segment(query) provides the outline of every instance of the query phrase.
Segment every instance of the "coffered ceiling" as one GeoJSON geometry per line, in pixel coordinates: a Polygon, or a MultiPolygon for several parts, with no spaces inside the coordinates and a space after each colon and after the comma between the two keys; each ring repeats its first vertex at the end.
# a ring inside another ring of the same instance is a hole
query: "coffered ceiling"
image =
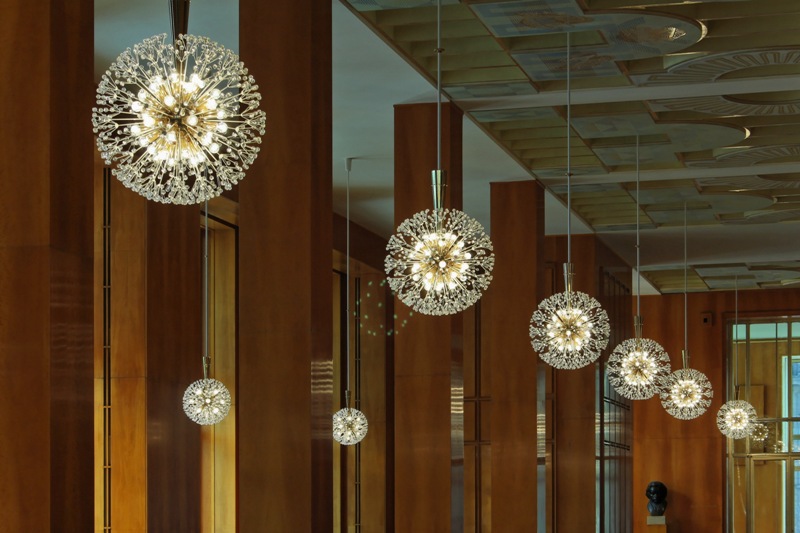
{"type": "MultiPolygon", "coordinates": [[[[660,291],[683,290],[683,207],[686,202],[689,222],[690,291],[728,288],[736,276],[743,287],[790,286],[800,278],[800,250],[796,237],[800,224],[800,32],[800,3],[796,0],[661,1],[651,0],[585,0],[469,1],[443,0],[443,84],[446,95],[465,111],[464,209],[488,226],[488,183],[494,181],[537,179],[548,188],[547,233],[564,232],[567,154],[573,176],[572,207],[580,220],[573,229],[596,232],[613,250],[632,263],[634,258],[636,143],[639,138],[643,274],[660,291]],[[567,70],[570,74],[571,125],[567,152],[567,70]]],[[[353,219],[383,235],[392,233],[392,105],[434,99],[436,8],[433,0],[333,0],[334,104],[334,198],[337,208],[344,203],[344,157],[355,157],[352,180],[353,219]]],[[[98,74],[127,46],[169,28],[164,0],[96,0],[96,62],[98,74]]],[[[238,11],[236,0],[194,0],[189,29],[236,48],[238,11]]],[[[267,99],[270,80],[259,80],[267,99]]]]}
{"type": "MultiPolygon", "coordinates": [[[[556,0],[466,1],[444,0],[442,9],[443,61],[442,84],[447,95],[467,112],[468,116],[532,176],[565,202],[568,156],[573,177],[572,206],[576,213],[624,256],[631,259],[630,234],[636,223],[636,191],[637,137],[641,184],[639,212],[646,246],[648,235],[663,234],[663,228],[683,226],[684,202],[695,247],[725,230],[735,236],[744,225],[749,227],[748,235],[783,235],[785,247],[772,258],[749,256],[744,248],[737,261],[707,266],[692,259],[691,290],[726,288],[738,276],[746,287],[783,286],[798,278],[800,251],[795,236],[800,218],[800,37],[795,30],[800,22],[800,3],[795,0],[762,0],[673,2],[653,0],[556,0]],[[571,128],[567,128],[567,96],[571,101],[571,128]]],[[[436,9],[433,1],[348,0],[351,9],[424,76],[434,81],[436,64],[436,9]]],[[[645,277],[661,291],[682,290],[681,243],[674,244],[665,264],[644,264],[645,277]]]]}

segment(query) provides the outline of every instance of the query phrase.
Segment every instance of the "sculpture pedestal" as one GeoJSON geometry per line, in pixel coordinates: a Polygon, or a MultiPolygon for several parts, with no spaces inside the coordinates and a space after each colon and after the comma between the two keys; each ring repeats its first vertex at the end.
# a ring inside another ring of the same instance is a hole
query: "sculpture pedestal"
{"type": "Polygon", "coordinates": [[[665,516],[647,516],[647,533],[666,533],[667,531],[666,519],[665,516]]]}

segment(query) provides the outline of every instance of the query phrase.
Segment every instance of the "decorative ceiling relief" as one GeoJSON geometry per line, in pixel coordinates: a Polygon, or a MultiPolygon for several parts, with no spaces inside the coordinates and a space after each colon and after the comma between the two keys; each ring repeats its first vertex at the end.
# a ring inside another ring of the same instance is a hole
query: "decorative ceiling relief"
{"type": "Polygon", "coordinates": [[[778,146],[759,146],[720,151],[715,157],[707,159],[687,161],[686,165],[690,167],[731,167],[748,166],[769,163],[777,163],[800,162],[800,145],[780,145],[778,146]]]}
{"type": "MultiPolygon", "coordinates": [[[[436,0],[348,0],[348,3],[358,10],[361,11],[387,10],[392,9],[405,9],[423,7],[436,7],[436,0]]],[[[459,3],[457,0],[442,0],[442,5],[455,4],[459,3]]]]}
{"type": "Polygon", "coordinates": [[[733,78],[733,73],[738,73],[737,78],[787,74],[800,72],[800,48],[773,49],[738,50],[699,57],[690,58],[669,68],[665,72],[634,79],[639,85],[657,85],[701,83],[733,78]]]}
{"type": "Polygon", "coordinates": [[[738,278],[738,287],[748,289],[769,288],[793,285],[800,285],[800,261],[785,261],[772,263],[751,263],[695,266],[694,271],[700,276],[710,289],[723,290],[732,290],[738,278]]]}
{"type": "Polygon", "coordinates": [[[604,143],[589,143],[595,153],[605,165],[612,167],[635,164],[636,158],[635,141],[630,140],[638,134],[644,138],[640,148],[640,161],[645,166],[664,163],[680,163],[679,153],[684,152],[709,150],[737,143],[748,137],[747,129],[723,124],[700,123],[656,122],[649,113],[627,115],[579,117],[573,120],[573,127],[580,137],[587,140],[597,139],[610,140],[616,138],[622,138],[618,144],[608,145],[604,143]]]}
{"type": "Polygon", "coordinates": [[[542,50],[540,36],[570,32],[580,35],[576,40],[571,63],[572,74],[577,78],[616,76],[622,74],[616,62],[662,56],[680,51],[698,42],[705,34],[705,27],[699,22],[669,15],[638,10],[584,13],[575,1],[568,0],[540,0],[473,4],[471,8],[496,38],[515,40],[510,48],[512,56],[534,82],[566,79],[566,50],[555,43],[550,43],[550,50],[542,50]]]}

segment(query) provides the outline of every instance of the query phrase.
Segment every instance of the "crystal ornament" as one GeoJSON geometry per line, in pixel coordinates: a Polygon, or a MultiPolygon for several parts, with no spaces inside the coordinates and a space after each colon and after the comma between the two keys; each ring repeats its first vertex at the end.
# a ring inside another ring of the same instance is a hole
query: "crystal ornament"
{"type": "Polygon", "coordinates": [[[359,410],[351,408],[343,408],[333,414],[333,438],[342,445],[353,445],[358,443],[366,436],[368,429],[368,422],[366,416],[359,410]]]}
{"type": "Polygon", "coordinates": [[[575,369],[583,367],[597,360],[608,344],[610,329],[608,316],[597,300],[584,293],[575,291],[564,291],[541,301],[532,316],[529,331],[533,348],[546,363],[558,369],[575,369]]]}
{"type": "Polygon", "coordinates": [[[396,233],[388,240],[385,267],[390,288],[401,301],[416,311],[428,315],[449,315],[462,311],[475,303],[491,282],[494,257],[492,245],[481,224],[460,210],[442,209],[421,211],[401,223],[396,233]]]}
{"type": "Polygon", "coordinates": [[[208,378],[195,381],[186,389],[183,399],[183,409],[189,418],[200,425],[213,425],[223,420],[229,412],[231,405],[231,396],[224,384],[214,379],[208,378]]]}
{"type": "Polygon", "coordinates": [[[648,399],[658,392],[662,382],[671,372],[670,358],[661,345],[653,340],[645,338],[634,338],[623,341],[615,348],[609,358],[607,369],[609,381],[618,394],[632,400],[641,400],[648,399]]]}
{"type": "Polygon", "coordinates": [[[265,113],[258,108],[261,98],[255,81],[234,52],[204,37],[182,34],[173,43],[162,34],[144,40],[121,53],[102,77],[97,90],[97,107],[93,108],[92,119],[99,152],[107,165],[117,164],[112,173],[126,186],[149,200],[174,204],[195,204],[217,196],[240,181],[257,156],[265,125],[265,113]]]}
{"type": "Polygon", "coordinates": [[[762,443],[766,441],[769,435],[769,430],[768,426],[762,423],[754,422],[750,434],[750,439],[755,442],[762,443]]]}
{"type": "Polygon", "coordinates": [[[710,405],[713,397],[713,392],[710,382],[703,373],[691,368],[682,368],[672,373],[665,379],[660,396],[663,407],[674,417],[683,420],[688,420],[696,418],[704,413],[710,405]]]}
{"type": "Polygon", "coordinates": [[[717,425],[721,432],[726,436],[735,439],[741,439],[749,436],[753,428],[757,415],[755,408],[748,402],[740,400],[733,400],[725,403],[718,412],[717,419],[717,425]]]}

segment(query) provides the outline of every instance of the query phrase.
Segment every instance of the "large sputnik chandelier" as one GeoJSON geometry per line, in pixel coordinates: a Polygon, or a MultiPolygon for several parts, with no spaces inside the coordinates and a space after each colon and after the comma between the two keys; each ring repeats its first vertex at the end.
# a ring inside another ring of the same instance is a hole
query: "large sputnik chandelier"
{"type": "Polygon", "coordinates": [[[542,360],[557,369],[575,369],[583,367],[597,360],[608,344],[610,332],[608,316],[597,300],[584,293],[573,290],[573,267],[571,261],[571,163],[570,144],[571,134],[570,45],[570,32],[567,36],[567,211],[567,262],[564,266],[565,290],[541,301],[532,316],[529,329],[532,346],[542,360]]]}
{"type": "Polygon", "coordinates": [[[618,394],[628,399],[637,400],[649,399],[658,391],[664,378],[670,374],[671,369],[669,356],[660,344],[654,340],[642,337],[642,321],[640,307],[641,292],[640,255],[640,212],[639,193],[640,189],[639,162],[639,137],[637,133],[636,142],[636,261],[637,283],[636,287],[637,313],[634,319],[635,338],[625,340],[616,347],[609,358],[607,370],[609,381],[618,394]]]}
{"type": "MultiPolygon", "coordinates": [[[[717,426],[724,435],[730,438],[739,439],[748,437],[753,431],[757,416],[756,410],[748,401],[740,400],[732,400],[725,403],[720,409],[717,416],[717,426]]],[[[733,331],[734,352],[733,373],[733,390],[736,391],[738,386],[738,292],[738,276],[735,276],[735,315],[733,331]]]]}
{"type": "Polygon", "coordinates": [[[186,19],[182,28],[173,24],[174,38],[170,41],[165,34],[150,37],[124,51],[102,76],[97,91],[97,107],[93,108],[92,120],[98,148],[106,165],[117,164],[112,173],[126,186],[149,200],[174,204],[196,204],[217,196],[236,185],[256,158],[265,128],[265,113],[258,108],[261,97],[254,79],[234,52],[207,38],[185,34],[188,17],[188,2],[184,2],[186,19]]]}
{"type": "Polygon", "coordinates": [[[205,207],[204,260],[203,267],[203,336],[204,352],[202,360],[203,368],[203,378],[192,383],[186,390],[183,397],[183,410],[189,418],[200,425],[212,425],[221,422],[229,413],[231,406],[231,394],[223,383],[208,376],[211,360],[209,353],[209,279],[208,234],[209,230],[208,221],[208,204],[206,200],[205,207]]]}
{"type": "Polygon", "coordinates": [[[346,165],[347,178],[346,185],[346,272],[345,277],[346,293],[346,330],[345,365],[344,372],[346,376],[345,407],[334,413],[332,420],[332,437],[342,445],[354,445],[359,443],[366,435],[368,431],[368,421],[366,415],[358,409],[350,407],[350,355],[351,345],[350,340],[351,336],[350,319],[352,314],[350,310],[350,184],[350,177],[352,162],[352,158],[346,158],[346,165]]]}
{"type": "Polygon", "coordinates": [[[688,367],[688,283],[687,279],[688,267],[687,242],[687,207],[684,203],[684,349],[682,353],[682,368],[672,373],[664,380],[660,396],[662,404],[666,411],[676,418],[683,420],[688,420],[696,418],[703,414],[710,405],[713,394],[711,384],[704,373],[688,367]]]}
{"type": "Polygon", "coordinates": [[[480,223],[460,210],[443,208],[446,173],[441,168],[441,105],[442,98],[441,77],[441,0],[437,4],[437,137],[437,169],[432,171],[433,199],[433,210],[424,210],[403,221],[388,242],[385,269],[390,287],[394,293],[402,302],[418,312],[428,315],[450,315],[464,310],[479,300],[491,281],[494,258],[492,243],[480,223]]]}

